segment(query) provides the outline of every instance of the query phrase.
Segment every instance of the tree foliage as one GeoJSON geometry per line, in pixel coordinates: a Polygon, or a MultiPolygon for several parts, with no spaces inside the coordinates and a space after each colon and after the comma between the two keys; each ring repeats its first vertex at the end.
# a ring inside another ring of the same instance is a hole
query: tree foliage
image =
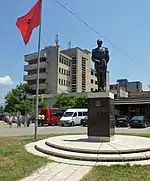
{"type": "Polygon", "coordinates": [[[39,104],[39,109],[46,108],[47,106],[46,102],[44,101],[40,101],[39,104]]]}
{"type": "Polygon", "coordinates": [[[74,99],[74,108],[87,108],[88,102],[87,101],[87,97],[85,96],[75,96],[74,99]]]}
{"type": "Polygon", "coordinates": [[[26,94],[28,93],[28,89],[27,84],[24,84],[20,83],[22,84],[18,85],[9,92],[8,93],[5,98],[5,102],[6,106],[5,107],[5,111],[11,113],[11,112],[20,111],[28,111],[26,112],[30,111],[30,110],[32,106],[31,102],[28,100],[26,100],[26,94]]]}
{"type": "Polygon", "coordinates": [[[4,107],[2,106],[0,106],[0,113],[4,113],[4,107]]]}
{"type": "Polygon", "coordinates": [[[66,109],[73,108],[87,108],[87,97],[85,96],[70,96],[69,94],[64,93],[57,95],[55,98],[55,102],[53,106],[54,107],[66,109]]]}

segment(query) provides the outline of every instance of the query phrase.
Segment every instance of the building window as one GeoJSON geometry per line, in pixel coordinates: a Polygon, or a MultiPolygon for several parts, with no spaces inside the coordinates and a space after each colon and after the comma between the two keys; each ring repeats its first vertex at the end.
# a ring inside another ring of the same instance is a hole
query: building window
{"type": "Polygon", "coordinates": [[[61,79],[61,85],[63,85],[63,79],[61,79]]]}
{"type": "Polygon", "coordinates": [[[41,94],[44,94],[46,92],[44,91],[46,90],[43,89],[39,90],[40,95],[41,94]]]}
{"type": "Polygon", "coordinates": [[[64,79],[64,85],[66,85],[66,81],[64,79]]]}
{"type": "Polygon", "coordinates": [[[61,68],[59,66],[59,73],[61,73],[61,68]]]}
{"type": "MultiPolygon", "coordinates": [[[[40,79],[39,82],[39,84],[45,84],[45,79],[40,79]]],[[[36,82],[35,83],[36,85],[36,82]]]]}
{"type": "Polygon", "coordinates": [[[93,88],[91,88],[91,92],[93,92],[93,88]]]}
{"type": "Polygon", "coordinates": [[[96,86],[98,83],[96,80],[95,82],[96,86]]]}
{"type": "Polygon", "coordinates": [[[97,77],[97,73],[95,73],[96,78],[97,77]]]}
{"type": "Polygon", "coordinates": [[[64,73],[64,69],[62,67],[62,75],[64,73]]]}
{"type": "Polygon", "coordinates": [[[61,64],[61,58],[60,56],[59,61],[61,64]]]}
{"type": "Polygon", "coordinates": [[[93,79],[91,79],[91,83],[93,84],[93,79]]]}
{"type": "Polygon", "coordinates": [[[91,75],[94,75],[93,71],[91,71],[91,75]]]}
{"type": "Polygon", "coordinates": [[[70,61],[69,59],[68,65],[70,66],[70,61]]]}
{"type": "Polygon", "coordinates": [[[61,79],[59,79],[59,84],[61,84],[61,79]]]}

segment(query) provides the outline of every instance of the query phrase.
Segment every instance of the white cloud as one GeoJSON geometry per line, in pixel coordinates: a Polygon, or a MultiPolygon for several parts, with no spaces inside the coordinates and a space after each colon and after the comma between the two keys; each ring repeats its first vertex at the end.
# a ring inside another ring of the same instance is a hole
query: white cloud
{"type": "Polygon", "coordinates": [[[11,85],[13,83],[11,77],[9,76],[2,76],[4,77],[0,77],[0,85],[11,85]]]}

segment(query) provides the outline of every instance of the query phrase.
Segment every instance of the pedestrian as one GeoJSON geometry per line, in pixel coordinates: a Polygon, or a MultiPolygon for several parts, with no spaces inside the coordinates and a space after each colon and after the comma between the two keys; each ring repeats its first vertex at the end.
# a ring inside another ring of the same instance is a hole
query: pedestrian
{"type": "Polygon", "coordinates": [[[40,113],[38,116],[38,126],[40,126],[42,122],[42,115],[40,113]]]}
{"type": "Polygon", "coordinates": [[[20,127],[21,127],[21,123],[22,117],[20,112],[19,111],[17,118],[17,128],[20,127]]]}
{"type": "Polygon", "coordinates": [[[9,117],[9,123],[11,129],[12,127],[13,120],[14,118],[12,114],[11,114],[9,117]]]}

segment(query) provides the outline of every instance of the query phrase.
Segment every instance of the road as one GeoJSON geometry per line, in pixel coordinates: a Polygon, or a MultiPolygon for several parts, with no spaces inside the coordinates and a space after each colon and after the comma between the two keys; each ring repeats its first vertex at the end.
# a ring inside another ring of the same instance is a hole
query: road
{"type": "MultiPolygon", "coordinates": [[[[74,134],[83,133],[87,133],[87,127],[78,126],[70,127],[69,127],[51,126],[49,127],[39,127],[38,130],[38,134],[67,134],[71,133],[74,134]]],[[[31,124],[30,127],[26,128],[25,127],[17,128],[15,123],[14,125],[13,123],[13,127],[11,129],[6,123],[2,122],[0,122],[0,136],[18,136],[33,135],[34,133],[34,124],[31,124]]],[[[150,133],[150,127],[146,128],[142,128],[144,129],[139,128],[135,129],[127,128],[116,128],[115,131],[117,133],[146,133],[144,134],[150,133]]]]}

